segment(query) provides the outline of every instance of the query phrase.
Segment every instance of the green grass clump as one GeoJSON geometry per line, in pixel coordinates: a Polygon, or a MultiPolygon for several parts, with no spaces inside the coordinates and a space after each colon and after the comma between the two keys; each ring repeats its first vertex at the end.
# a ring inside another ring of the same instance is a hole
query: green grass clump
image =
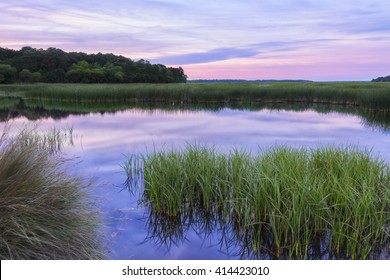
{"type": "Polygon", "coordinates": [[[301,258],[309,258],[314,250],[326,248],[329,258],[340,258],[365,259],[384,249],[389,242],[390,212],[390,169],[384,161],[372,156],[370,152],[351,147],[326,147],[314,149],[295,149],[288,147],[276,147],[262,152],[255,156],[245,151],[235,150],[228,153],[220,153],[214,148],[195,145],[180,151],[171,150],[151,153],[145,156],[142,163],[145,183],[144,201],[150,205],[152,211],[167,218],[190,220],[194,217],[203,217],[208,221],[217,219],[233,228],[238,240],[246,240],[254,252],[265,250],[274,257],[301,258]]]}
{"type": "Polygon", "coordinates": [[[0,138],[0,259],[98,259],[103,257],[101,242],[98,233],[98,217],[88,193],[88,183],[78,177],[68,174],[65,167],[66,161],[59,156],[58,149],[60,148],[66,134],[55,131],[48,135],[41,135],[28,130],[23,130],[17,135],[11,136],[4,132],[0,138]]]}

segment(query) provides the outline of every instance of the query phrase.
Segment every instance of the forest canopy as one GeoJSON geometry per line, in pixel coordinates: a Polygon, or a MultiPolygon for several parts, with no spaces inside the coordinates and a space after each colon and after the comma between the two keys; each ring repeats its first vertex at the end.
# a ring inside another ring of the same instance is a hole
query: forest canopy
{"type": "Polygon", "coordinates": [[[372,80],[372,82],[390,82],[390,74],[389,76],[383,77],[379,77],[375,79],[372,80]]]}
{"type": "Polygon", "coordinates": [[[184,83],[188,80],[182,68],[167,67],[161,64],[152,64],[148,61],[143,59],[136,61],[125,57],[112,54],[88,54],[80,52],[66,52],[57,48],[49,48],[46,50],[29,47],[24,47],[19,50],[14,50],[0,47],[0,83],[33,83],[37,82],[52,83],[184,83]]]}

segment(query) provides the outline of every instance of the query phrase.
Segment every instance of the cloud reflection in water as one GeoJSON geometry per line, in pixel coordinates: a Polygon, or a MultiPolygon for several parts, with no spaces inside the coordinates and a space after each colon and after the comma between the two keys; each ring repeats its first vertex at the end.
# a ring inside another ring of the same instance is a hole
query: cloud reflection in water
{"type": "MultiPolygon", "coordinates": [[[[46,120],[39,121],[41,128],[73,126],[74,145],[65,152],[78,157],[77,172],[88,178],[94,177],[99,187],[95,191],[99,198],[99,203],[103,213],[110,245],[110,257],[116,259],[195,259],[199,258],[218,259],[229,258],[220,247],[221,232],[208,235],[205,240],[192,229],[182,229],[181,235],[167,247],[157,243],[150,234],[150,220],[143,207],[138,205],[138,198],[121,189],[126,178],[121,166],[127,159],[128,154],[140,154],[157,149],[184,147],[188,143],[198,142],[209,145],[214,145],[223,151],[234,147],[247,149],[255,153],[260,149],[278,144],[282,145],[287,144],[295,147],[306,146],[313,147],[321,145],[357,145],[363,148],[373,148],[373,152],[388,160],[390,159],[390,152],[387,147],[390,143],[388,134],[368,129],[357,116],[335,113],[320,114],[312,110],[299,112],[283,110],[278,111],[266,110],[254,111],[225,109],[218,111],[173,111],[132,109],[114,114],[92,114],[81,116],[74,115],[60,121],[46,120]],[[150,242],[144,242],[146,237],[150,237],[150,242]]],[[[17,119],[13,124],[18,125],[25,123],[26,119],[17,119]]],[[[230,258],[239,258],[233,254],[230,258]]]]}

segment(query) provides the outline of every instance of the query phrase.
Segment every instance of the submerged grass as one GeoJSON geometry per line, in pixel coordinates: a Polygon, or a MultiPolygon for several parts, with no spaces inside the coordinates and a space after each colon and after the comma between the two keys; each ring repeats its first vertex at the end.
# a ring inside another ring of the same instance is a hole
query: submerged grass
{"type": "Polygon", "coordinates": [[[187,104],[212,103],[233,104],[238,103],[247,105],[264,102],[296,102],[352,105],[373,110],[390,110],[390,83],[352,82],[324,82],[254,83],[233,83],[199,84],[195,83],[187,84],[45,84],[23,85],[12,85],[0,86],[0,95],[7,96],[20,96],[27,99],[57,100],[89,103],[104,102],[118,103],[135,102],[150,102],[187,104]]]}
{"type": "Polygon", "coordinates": [[[29,130],[24,130],[15,136],[11,136],[4,132],[0,138],[0,259],[98,259],[103,257],[102,247],[97,228],[99,222],[98,217],[88,193],[89,184],[80,178],[68,174],[65,167],[66,160],[62,159],[57,152],[64,141],[63,137],[69,137],[69,132],[54,131],[50,134],[41,135],[29,130]]]}
{"type": "Polygon", "coordinates": [[[314,249],[313,244],[321,243],[320,247],[325,247],[331,257],[342,258],[365,259],[378,250],[382,250],[389,244],[390,216],[390,169],[384,161],[372,156],[370,152],[351,147],[326,147],[314,149],[295,149],[288,147],[277,147],[264,151],[255,156],[245,151],[235,150],[228,153],[220,153],[214,148],[196,145],[189,146],[182,151],[169,151],[155,152],[145,156],[142,161],[145,184],[144,201],[149,204],[153,212],[174,219],[185,216],[201,216],[216,217],[224,223],[232,225],[238,237],[249,242],[253,251],[265,250],[275,257],[307,258],[314,249]]]}

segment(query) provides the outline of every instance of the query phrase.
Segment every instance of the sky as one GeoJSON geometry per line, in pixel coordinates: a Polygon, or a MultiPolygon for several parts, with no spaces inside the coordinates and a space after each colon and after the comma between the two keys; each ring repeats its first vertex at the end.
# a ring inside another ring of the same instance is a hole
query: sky
{"type": "Polygon", "coordinates": [[[174,67],[181,66],[190,79],[305,79],[319,81],[367,81],[377,77],[390,75],[390,1],[386,0],[236,0],[182,0],[112,0],[108,1],[88,0],[67,1],[63,0],[0,0],[0,47],[19,49],[24,46],[44,49],[54,47],[69,51],[79,51],[89,53],[112,53],[125,56],[135,60],[141,59],[174,67]]]}

